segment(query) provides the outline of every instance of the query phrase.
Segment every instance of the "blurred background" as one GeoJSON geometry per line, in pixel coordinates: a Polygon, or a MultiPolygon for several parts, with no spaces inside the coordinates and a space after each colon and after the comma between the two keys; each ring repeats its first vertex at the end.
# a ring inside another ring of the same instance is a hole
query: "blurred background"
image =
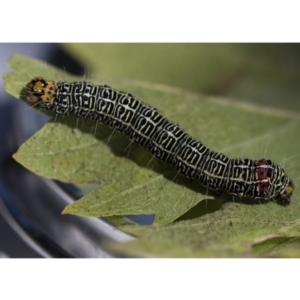
{"type": "MultiPolygon", "coordinates": [[[[0,74],[8,73],[7,61],[11,55],[18,53],[43,60],[76,75],[101,78],[102,82],[123,79],[157,83],[201,93],[220,96],[256,105],[275,107],[282,110],[300,111],[299,95],[300,91],[300,44],[95,44],[31,44],[0,44],[0,74]]],[[[14,98],[5,92],[3,79],[1,77],[0,96],[0,248],[0,257],[109,257],[113,255],[101,249],[102,240],[109,239],[119,242],[128,241],[131,237],[114,229],[109,223],[99,219],[82,218],[74,216],[65,216],[61,217],[60,213],[65,206],[80,197],[81,193],[71,186],[40,178],[21,167],[11,157],[22,143],[47,122],[47,117],[14,98]]]]}

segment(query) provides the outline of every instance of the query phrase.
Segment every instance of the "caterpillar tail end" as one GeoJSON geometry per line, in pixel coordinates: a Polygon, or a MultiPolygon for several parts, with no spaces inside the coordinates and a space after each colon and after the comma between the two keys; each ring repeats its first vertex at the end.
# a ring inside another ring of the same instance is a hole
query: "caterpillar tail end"
{"type": "Polygon", "coordinates": [[[284,207],[289,205],[291,201],[291,197],[294,189],[295,188],[293,183],[290,179],[287,185],[284,190],[284,191],[280,196],[279,194],[279,199],[284,207]]]}

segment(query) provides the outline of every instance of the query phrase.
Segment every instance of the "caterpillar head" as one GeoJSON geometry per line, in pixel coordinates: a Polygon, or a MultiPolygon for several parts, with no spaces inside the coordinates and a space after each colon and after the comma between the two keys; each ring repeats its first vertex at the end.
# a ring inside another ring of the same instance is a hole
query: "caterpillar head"
{"type": "Polygon", "coordinates": [[[41,77],[37,77],[33,79],[26,85],[26,97],[29,102],[34,103],[38,103],[43,106],[48,106],[52,104],[54,100],[56,91],[57,90],[57,86],[55,82],[49,80],[45,80],[45,79],[41,77]]]}

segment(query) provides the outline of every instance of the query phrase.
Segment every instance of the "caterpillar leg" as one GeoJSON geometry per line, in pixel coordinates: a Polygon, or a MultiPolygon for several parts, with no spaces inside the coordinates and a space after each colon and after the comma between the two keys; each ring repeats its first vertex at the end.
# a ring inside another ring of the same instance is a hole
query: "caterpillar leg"
{"type": "Polygon", "coordinates": [[[214,196],[218,198],[219,197],[222,195],[223,191],[221,190],[213,190],[213,192],[214,196]]]}

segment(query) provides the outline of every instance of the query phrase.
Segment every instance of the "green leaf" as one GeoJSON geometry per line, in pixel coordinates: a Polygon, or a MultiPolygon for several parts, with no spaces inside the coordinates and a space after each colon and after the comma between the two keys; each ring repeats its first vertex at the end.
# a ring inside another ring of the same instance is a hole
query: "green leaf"
{"type": "Polygon", "coordinates": [[[165,226],[137,226],[127,225],[121,226],[121,229],[139,238],[131,242],[124,244],[108,244],[107,248],[129,256],[152,257],[300,257],[299,238],[300,227],[299,210],[299,200],[297,196],[292,205],[286,208],[283,208],[274,203],[269,203],[265,205],[244,205],[240,203],[228,203],[223,206],[222,210],[195,219],[173,223],[165,226]]]}
{"type": "MultiPolygon", "coordinates": [[[[139,237],[138,240],[122,245],[114,246],[131,254],[145,256],[247,256],[256,255],[253,246],[278,237],[289,239],[299,237],[298,221],[300,214],[299,197],[295,194],[289,207],[285,208],[271,202],[264,205],[250,205],[253,201],[235,200],[222,206],[222,201],[232,201],[232,197],[225,195],[217,199],[212,196],[197,182],[189,183],[187,179],[178,176],[171,166],[157,162],[147,150],[131,144],[126,136],[116,133],[104,125],[98,124],[96,128],[93,122],[78,120],[72,117],[53,119],[23,145],[14,156],[16,160],[32,171],[45,177],[78,184],[86,183],[98,186],[95,190],[66,208],[63,212],[86,216],[108,216],[134,214],[156,214],[155,224],[168,224],[164,226],[122,226],[123,229],[139,237]],[[169,224],[178,219],[183,221],[169,224]]],[[[227,99],[192,93],[182,89],[148,82],[128,81],[114,82],[114,88],[132,92],[141,100],[157,108],[160,112],[171,120],[180,124],[188,133],[204,142],[209,148],[222,152],[230,157],[247,157],[255,159],[266,157],[283,166],[289,176],[294,179],[296,187],[299,186],[299,125],[300,116],[296,113],[243,103],[227,99]]],[[[52,80],[66,79],[77,79],[44,63],[18,55],[13,57],[8,64],[15,71],[5,76],[7,91],[19,98],[24,86],[35,76],[43,76],[52,80]]],[[[258,255],[271,256],[281,255],[270,246],[257,250],[258,255]]],[[[98,84],[103,83],[98,80],[93,81],[98,84]]]]}

